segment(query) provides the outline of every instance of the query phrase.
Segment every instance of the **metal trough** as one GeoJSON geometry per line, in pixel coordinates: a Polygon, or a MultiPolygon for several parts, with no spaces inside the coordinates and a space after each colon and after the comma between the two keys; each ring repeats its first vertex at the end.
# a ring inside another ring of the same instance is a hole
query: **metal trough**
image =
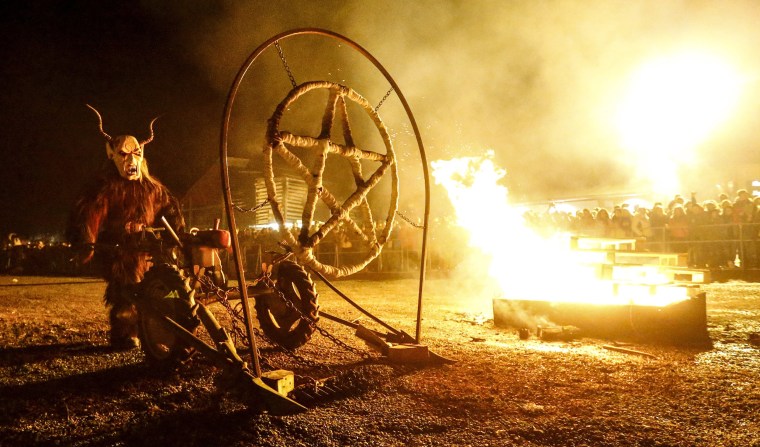
{"type": "Polygon", "coordinates": [[[494,323],[496,327],[527,328],[532,331],[541,325],[552,324],[560,326],[576,326],[579,330],[579,335],[619,340],[630,340],[682,345],[700,345],[709,344],[706,321],[706,294],[700,291],[688,299],[663,306],[608,304],[597,304],[573,302],[526,300],[514,299],[493,299],[494,323]]]}

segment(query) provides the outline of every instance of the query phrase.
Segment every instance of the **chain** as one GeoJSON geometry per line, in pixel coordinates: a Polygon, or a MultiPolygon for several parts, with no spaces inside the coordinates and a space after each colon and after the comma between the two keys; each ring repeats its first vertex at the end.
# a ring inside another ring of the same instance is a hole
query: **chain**
{"type": "MultiPolygon", "coordinates": [[[[217,301],[226,309],[231,318],[232,328],[231,332],[234,344],[240,343],[246,347],[249,347],[248,337],[240,324],[245,321],[243,316],[242,301],[233,307],[229,301],[228,296],[229,292],[238,290],[237,288],[233,288],[225,290],[219,287],[215,284],[207,277],[200,277],[202,291],[208,295],[213,294],[217,297],[217,301]]],[[[256,353],[262,366],[271,370],[278,369],[262,356],[257,346],[256,353]]],[[[253,328],[255,337],[263,338],[274,346],[278,345],[267,338],[255,328],[253,328]]]]}
{"type": "Polygon", "coordinates": [[[404,215],[404,214],[397,210],[395,214],[408,223],[412,226],[419,229],[425,229],[424,225],[420,224],[418,224],[415,222],[410,218],[404,215]]]}
{"type": "MultiPolygon", "coordinates": [[[[240,343],[247,347],[249,346],[247,337],[240,324],[244,319],[242,308],[242,301],[233,307],[230,303],[227,296],[229,292],[238,289],[233,288],[226,291],[215,285],[209,278],[201,277],[202,288],[209,294],[213,294],[217,297],[217,301],[226,309],[231,318],[232,324],[232,335],[236,343],[240,343]]],[[[334,343],[350,351],[363,355],[364,359],[372,357],[365,353],[342,342],[323,329],[315,326],[313,320],[306,316],[289,300],[284,295],[266,275],[256,281],[262,280],[269,287],[277,291],[279,296],[290,310],[297,312],[300,318],[334,343]]],[[[331,370],[329,366],[300,355],[271,339],[257,328],[253,328],[254,335],[273,346],[277,346],[282,352],[297,362],[310,367],[331,370]]],[[[271,369],[276,369],[267,359],[263,358],[258,350],[256,350],[262,364],[271,369]]],[[[317,380],[304,375],[312,381],[317,380]]]]}
{"type": "MultiPolygon", "coordinates": [[[[315,402],[348,393],[352,392],[357,385],[351,381],[351,372],[336,372],[327,364],[318,362],[298,354],[274,341],[261,331],[256,328],[252,328],[255,336],[278,348],[285,354],[300,364],[329,372],[332,376],[320,379],[304,374],[298,374],[300,384],[293,392],[301,402],[315,402]]],[[[202,292],[208,296],[214,295],[219,303],[227,310],[232,320],[232,334],[235,341],[240,338],[245,346],[249,346],[248,339],[239,323],[244,321],[242,305],[242,301],[233,307],[230,303],[227,295],[233,291],[238,291],[238,288],[224,289],[218,286],[209,278],[204,276],[200,278],[202,292]]],[[[360,356],[365,360],[372,360],[373,356],[367,352],[348,345],[320,327],[316,326],[316,321],[304,313],[278,288],[273,280],[267,274],[263,274],[253,282],[261,282],[269,288],[273,289],[288,308],[295,313],[313,329],[317,331],[338,346],[360,356]]],[[[267,359],[262,357],[257,347],[256,353],[262,366],[270,370],[278,369],[267,359]]]]}
{"type": "Polygon", "coordinates": [[[279,43],[280,42],[276,40],[274,44],[278,52],[280,58],[287,73],[293,88],[296,88],[297,84],[289,66],[286,59],[283,51],[279,43]]]}
{"type": "Polygon", "coordinates": [[[394,90],[392,86],[383,97],[375,108],[374,111],[377,113],[380,108],[388,97],[391,95],[394,90]]]}
{"type": "Polygon", "coordinates": [[[232,328],[232,335],[235,343],[238,343],[242,341],[247,345],[247,338],[242,328],[240,327],[239,322],[244,320],[240,309],[235,309],[228,300],[227,293],[236,289],[231,289],[228,291],[224,291],[213,284],[210,281],[202,279],[201,282],[207,282],[207,284],[203,284],[204,289],[209,285],[212,287],[216,288],[215,294],[219,303],[226,309],[231,318],[232,328]]]}
{"type": "Polygon", "coordinates": [[[236,210],[245,213],[254,212],[260,209],[270,202],[268,198],[267,198],[259,204],[251,208],[242,208],[241,206],[234,204],[231,206],[236,210]]]}

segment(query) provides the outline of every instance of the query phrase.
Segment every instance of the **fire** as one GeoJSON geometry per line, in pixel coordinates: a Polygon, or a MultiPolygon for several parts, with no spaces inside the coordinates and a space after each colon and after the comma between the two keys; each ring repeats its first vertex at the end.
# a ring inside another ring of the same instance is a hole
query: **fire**
{"type": "Polygon", "coordinates": [[[524,210],[509,204],[507,188],[498,183],[506,176],[506,171],[493,163],[493,152],[489,150],[484,157],[466,157],[431,162],[435,183],[444,187],[455,210],[456,224],[468,233],[470,246],[479,252],[478,259],[484,259],[483,267],[498,286],[501,296],[521,300],[576,302],[602,304],[627,304],[663,306],[689,298],[687,288],[663,287],[669,281],[654,266],[612,270],[604,275],[602,271],[608,251],[573,249],[572,235],[560,234],[547,238],[541,236],[527,225],[523,217],[524,210]]]}
{"type": "Polygon", "coordinates": [[[730,118],[739,101],[744,81],[739,73],[729,63],[714,55],[695,52],[686,52],[652,60],[645,64],[632,75],[629,87],[619,107],[616,119],[622,146],[636,154],[643,173],[649,178],[655,191],[670,194],[678,189],[677,172],[680,164],[692,162],[695,150],[714,130],[730,118]]]}

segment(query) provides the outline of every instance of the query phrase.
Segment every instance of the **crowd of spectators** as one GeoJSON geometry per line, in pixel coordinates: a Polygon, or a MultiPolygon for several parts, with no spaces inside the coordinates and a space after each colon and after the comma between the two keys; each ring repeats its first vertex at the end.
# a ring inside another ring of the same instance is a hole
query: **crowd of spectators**
{"type": "Polygon", "coordinates": [[[0,273],[15,275],[44,275],[53,276],[57,275],[76,276],[91,274],[90,266],[81,266],[71,262],[72,254],[70,246],[53,238],[43,237],[31,240],[12,232],[4,239],[0,256],[0,273]]]}
{"type": "MultiPolygon", "coordinates": [[[[403,272],[415,270],[418,266],[419,260],[419,243],[422,234],[417,228],[405,223],[397,223],[388,240],[384,246],[380,256],[366,267],[366,271],[377,272],[403,272]]],[[[314,248],[315,257],[322,263],[333,265],[342,265],[353,264],[361,262],[369,251],[368,243],[341,222],[322,239],[314,248]]],[[[244,229],[239,234],[240,243],[246,264],[250,266],[258,266],[267,251],[282,251],[278,244],[280,240],[279,231],[267,227],[259,229],[244,229]]],[[[381,234],[384,222],[380,222],[375,230],[376,235],[381,234]]],[[[299,227],[293,227],[294,238],[298,239],[299,227]]]]}
{"type": "Polygon", "coordinates": [[[690,267],[716,269],[737,267],[760,268],[760,197],[754,197],[746,190],[742,189],[732,198],[723,193],[715,199],[698,201],[694,193],[687,201],[682,195],[675,195],[668,203],[656,202],[650,206],[634,205],[623,203],[610,209],[599,207],[593,209],[585,208],[572,212],[560,211],[553,207],[542,213],[529,211],[524,216],[528,224],[543,234],[560,231],[582,236],[608,238],[637,238],[637,248],[645,251],[687,253],[690,267]]]}
{"type": "MultiPolygon", "coordinates": [[[[583,208],[572,211],[551,205],[544,211],[527,211],[523,216],[527,224],[536,231],[547,236],[561,232],[580,236],[606,238],[635,238],[638,251],[688,253],[689,266],[696,268],[760,268],[760,197],[753,197],[747,190],[739,190],[734,198],[723,194],[713,199],[698,201],[693,193],[688,200],[678,194],[667,203],[658,202],[648,205],[624,203],[610,207],[583,208]]],[[[14,233],[5,238],[0,257],[0,273],[13,274],[77,276],[91,274],[89,267],[73,264],[71,248],[66,244],[50,239],[27,240],[14,233]]],[[[365,269],[372,272],[406,272],[418,269],[421,232],[414,225],[398,220],[380,256],[365,269]]],[[[325,237],[315,249],[315,254],[321,262],[334,265],[358,262],[367,252],[366,243],[343,225],[339,225],[325,237]]],[[[453,230],[444,221],[435,221],[431,230],[428,253],[429,267],[435,270],[445,270],[456,267],[456,256],[452,252],[453,248],[465,245],[465,240],[452,242],[453,230]]],[[[278,231],[270,228],[240,230],[239,238],[247,268],[256,269],[266,251],[280,251],[278,231]]]]}

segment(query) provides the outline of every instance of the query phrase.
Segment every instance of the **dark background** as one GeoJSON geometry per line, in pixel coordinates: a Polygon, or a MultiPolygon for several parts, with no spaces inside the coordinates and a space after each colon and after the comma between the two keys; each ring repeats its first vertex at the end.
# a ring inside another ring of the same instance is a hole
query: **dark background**
{"type": "MultiPolygon", "coordinates": [[[[0,4],[0,145],[0,235],[14,232],[29,236],[60,233],[77,192],[106,158],[95,115],[84,105],[90,103],[102,112],[106,133],[147,136],[149,120],[159,115],[155,140],[145,149],[151,170],[180,197],[218,160],[221,119],[227,94],[239,67],[257,46],[276,33],[299,27],[321,27],[343,34],[365,47],[384,64],[405,93],[420,126],[430,160],[483,154],[486,149],[494,149],[496,163],[507,169],[510,191],[517,200],[542,200],[594,193],[641,192],[628,157],[618,149],[607,116],[626,75],[644,59],[663,51],[699,45],[722,53],[752,77],[734,121],[700,148],[700,164],[685,174],[684,191],[700,188],[709,194],[711,182],[731,178],[739,167],[757,163],[758,98],[756,49],[760,47],[760,6],[755,2],[600,2],[482,1],[322,1],[316,2],[108,1],[11,1],[0,4]]],[[[362,87],[376,102],[387,89],[370,67],[359,63],[342,46],[298,46],[287,42],[286,53],[299,81],[322,76],[362,87]]],[[[270,55],[237,119],[263,123],[270,112],[272,98],[281,98],[290,87],[275,55],[270,55]]],[[[388,105],[389,123],[400,123],[396,106],[388,105]]]]}

